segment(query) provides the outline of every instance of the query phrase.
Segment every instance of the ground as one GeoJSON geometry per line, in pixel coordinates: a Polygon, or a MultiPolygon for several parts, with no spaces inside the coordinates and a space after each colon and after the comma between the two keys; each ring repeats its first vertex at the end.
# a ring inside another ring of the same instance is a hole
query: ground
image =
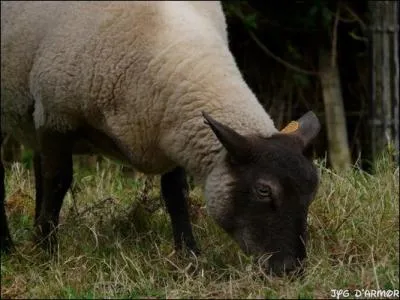
{"type": "Polygon", "coordinates": [[[378,290],[399,291],[399,168],[394,166],[386,156],[377,163],[375,175],[367,174],[356,167],[344,174],[338,174],[326,168],[324,161],[316,161],[321,175],[321,185],[316,198],[310,207],[309,224],[308,266],[303,278],[276,278],[265,275],[251,258],[244,255],[233,241],[206,215],[201,190],[197,187],[191,187],[191,212],[195,235],[203,252],[197,257],[188,252],[174,253],[172,234],[168,216],[160,199],[158,177],[148,179],[140,174],[125,176],[120,165],[107,160],[90,169],[77,165],[74,169],[75,181],[71,192],[67,194],[62,211],[59,232],[59,246],[55,257],[50,257],[31,243],[33,213],[34,209],[34,188],[32,170],[17,163],[6,170],[7,211],[10,222],[10,228],[18,249],[13,255],[1,255],[1,298],[215,298],[318,298],[335,297],[340,290],[354,298],[357,292],[378,290]]]}

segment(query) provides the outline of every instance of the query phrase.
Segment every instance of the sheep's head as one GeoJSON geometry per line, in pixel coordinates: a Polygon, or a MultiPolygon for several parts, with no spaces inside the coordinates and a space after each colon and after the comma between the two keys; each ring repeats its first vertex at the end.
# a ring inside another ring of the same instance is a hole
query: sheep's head
{"type": "Polygon", "coordinates": [[[216,165],[206,180],[205,190],[209,213],[222,228],[237,241],[243,251],[259,258],[268,273],[279,275],[300,269],[306,255],[307,217],[309,206],[315,195],[319,182],[317,170],[310,160],[302,154],[305,149],[318,133],[320,129],[320,124],[314,113],[309,112],[297,120],[289,124],[283,131],[268,138],[253,136],[242,136],[229,127],[218,122],[203,112],[204,118],[226,150],[226,154],[216,165]]]}

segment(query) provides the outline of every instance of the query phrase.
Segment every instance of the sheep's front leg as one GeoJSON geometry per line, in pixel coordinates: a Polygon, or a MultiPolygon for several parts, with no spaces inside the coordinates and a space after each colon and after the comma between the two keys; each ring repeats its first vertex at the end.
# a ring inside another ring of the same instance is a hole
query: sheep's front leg
{"type": "Polygon", "coordinates": [[[34,221],[36,226],[41,210],[41,205],[43,197],[42,194],[42,179],[41,160],[41,156],[40,152],[36,152],[34,153],[33,162],[34,167],[35,187],[35,202],[36,200],[35,207],[35,217],[34,221]]]}
{"type": "MultiPolygon", "coordinates": [[[[6,219],[5,206],[5,182],[4,167],[1,158],[0,159],[0,227],[0,250],[5,252],[9,252],[13,245],[11,237],[9,232],[7,218],[6,219]]],[[[3,139],[0,135],[0,148],[3,141],[3,139]]]]}
{"type": "Polygon", "coordinates": [[[188,191],[188,187],[185,170],[179,167],[172,171],[161,176],[161,191],[171,220],[175,244],[176,249],[182,249],[182,241],[191,250],[197,254],[200,253],[193,235],[188,210],[187,199],[188,191]]]}
{"type": "Polygon", "coordinates": [[[58,225],[60,209],[61,209],[64,197],[72,181],[72,140],[71,135],[54,132],[39,132],[40,151],[35,158],[35,164],[36,204],[35,227],[36,241],[41,243],[42,246],[52,252],[57,243],[56,236],[56,229],[58,225]]]}

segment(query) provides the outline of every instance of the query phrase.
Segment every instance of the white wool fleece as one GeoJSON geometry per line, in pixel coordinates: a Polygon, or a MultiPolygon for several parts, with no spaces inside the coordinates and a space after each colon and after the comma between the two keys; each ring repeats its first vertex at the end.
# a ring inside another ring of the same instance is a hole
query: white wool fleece
{"type": "Polygon", "coordinates": [[[72,131],[84,125],[100,131],[112,138],[119,145],[119,149],[134,167],[145,173],[162,173],[180,165],[203,183],[220,156],[221,145],[211,130],[204,122],[201,111],[209,113],[213,118],[243,134],[256,134],[268,137],[277,131],[272,121],[243,80],[228,46],[225,18],[219,2],[186,2],[182,1],[126,2],[63,1],[59,2],[8,2],[1,2],[1,64],[2,130],[6,133],[13,133],[20,141],[36,147],[33,130],[41,127],[61,131],[72,131]]]}

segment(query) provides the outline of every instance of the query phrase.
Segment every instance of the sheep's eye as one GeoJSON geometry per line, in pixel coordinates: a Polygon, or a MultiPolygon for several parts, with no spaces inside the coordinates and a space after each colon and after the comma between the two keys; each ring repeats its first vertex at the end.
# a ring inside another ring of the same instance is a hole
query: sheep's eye
{"type": "Polygon", "coordinates": [[[271,196],[271,189],[268,185],[264,185],[265,184],[261,185],[258,185],[256,190],[258,195],[263,198],[266,198],[271,196]]]}

